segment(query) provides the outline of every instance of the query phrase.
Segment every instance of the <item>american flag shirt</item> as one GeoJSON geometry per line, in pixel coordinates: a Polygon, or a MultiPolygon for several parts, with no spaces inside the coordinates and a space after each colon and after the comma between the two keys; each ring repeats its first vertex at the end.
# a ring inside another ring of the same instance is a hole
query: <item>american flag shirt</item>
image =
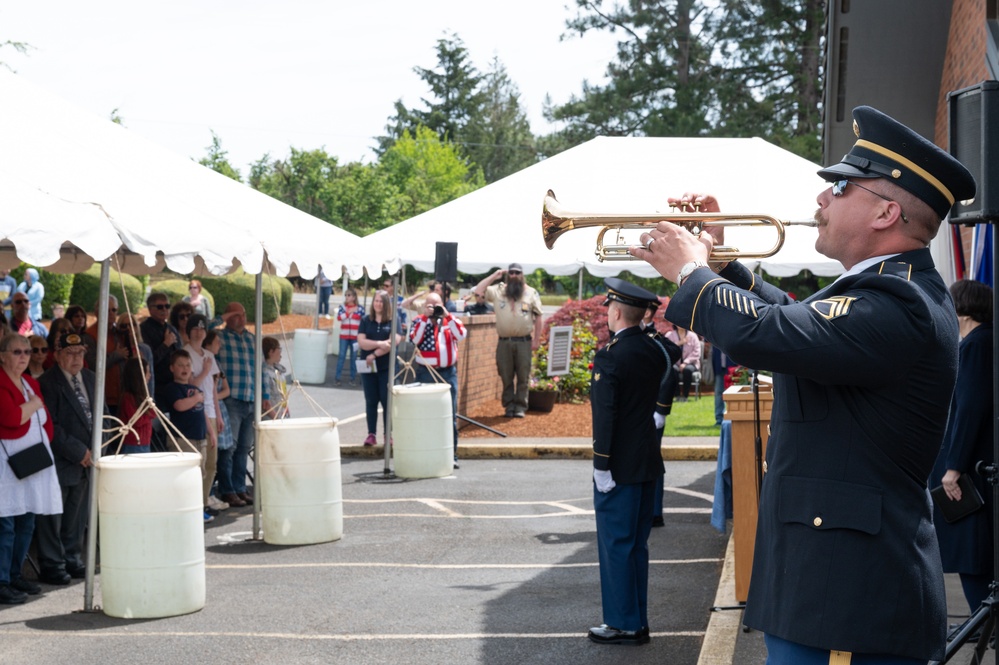
{"type": "Polygon", "coordinates": [[[416,345],[419,352],[416,360],[419,364],[435,367],[450,367],[457,362],[457,343],[466,337],[467,333],[465,326],[456,318],[448,314],[441,319],[441,326],[435,329],[435,322],[432,318],[422,315],[415,317],[408,338],[416,345]]]}

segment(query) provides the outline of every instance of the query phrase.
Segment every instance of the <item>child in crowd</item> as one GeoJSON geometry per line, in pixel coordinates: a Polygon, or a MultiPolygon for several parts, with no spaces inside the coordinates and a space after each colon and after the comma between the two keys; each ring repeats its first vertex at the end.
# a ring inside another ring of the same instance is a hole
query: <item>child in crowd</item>
{"type": "Polygon", "coordinates": [[[350,355],[349,369],[350,373],[350,386],[356,385],[356,344],[359,325],[365,314],[364,308],[358,304],[356,291],[352,288],[347,288],[344,294],[344,303],[338,308],[337,319],[340,323],[339,351],[335,373],[335,385],[341,385],[342,372],[348,350],[350,355]]]}
{"type": "Polygon", "coordinates": [[[276,338],[268,336],[262,339],[262,349],[264,357],[263,378],[266,392],[271,396],[272,408],[261,416],[265,419],[279,419],[286,418],[290,415],[287,402],[288,394],[286,378],[287,370],[280,363],[282,356],[282,350],[279,342],[276,338]]]}
{"type": "MultiPolygon", "coordinates": [[[[118,417],[127,425],[147,396],[147,385],[150,375],[149,367],[141,357],[131,357],[126,360],[122,371],[121,390],[119,397],[118,417]]],[[[146,409],[131,425],[132,429],[125,434],[120,450],[120,454],[149,453],[151,448],[152,426],[155,415],[151,409],[146,409]]],[[[108,453],[115,453],[116,445],[108,453]]]]}
{"type": "Polygon", "coordinates": [[[228,504],[211,495],[210,491],[216,475],[217,459],[217,412],[221,407],[215,400],[215,376],[219,371],[214,355],[203,346],[207,335],[208,318],[202,314],[194,313],[187,318],[186,330],[189,342],[183,347],[191,356],[193,377],[190,382],[199,388],[204,396],[204,410],[207,421],[207,437],[208,443],[202,464],[203,470],[203,503],[212,513],[229,508],[228,504]]]}
{"type": "MultiPolygon", "coordinates": [[[[217,419],[217,459],[216,476],[219,485],[212,492],[217,501],[222,505],[240,507],[248,505],[243,501],[231,502],[222,501],[220,497],[225,491],[222,486],[232,484],[229,480],[231,474],[232,460],[231,453],[234,447],[234,441],[224,400],[230,396],[231,390],[225,374],[216,364],[217,374],[213,377],[215,381],[215,396],[217,419]]],[[[217,357],[221,347],[221,339],[216,331],[209,330],[204,340],[203,347],[217,357]]]]}
{"type": "MultiPolygon", "coordinates": [[[[163,403],[167,405],[171,422],[182,435],[201,453],[203,459],[202,470],[204,474],[204,461],[207,456],[207,431],[208,423],[204,408],[205,396],[199,388],[191,383],[193,376],[191,356],[186,350],[180,349],[174,351],[171,356],[169,368],[173,376],[173,381],[162,388],[163,403]]],[[[215,519],[204,506],[204,522],[207,523],[215,519]]]]}

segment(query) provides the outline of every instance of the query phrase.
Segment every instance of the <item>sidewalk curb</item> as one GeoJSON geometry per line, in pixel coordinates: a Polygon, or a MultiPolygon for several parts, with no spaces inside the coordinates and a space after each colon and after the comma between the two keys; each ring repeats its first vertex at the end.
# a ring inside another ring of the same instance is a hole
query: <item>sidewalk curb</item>
{"type": "MultiPolygon", "coordinates": [[[[464,443],[459,439],[458,453],[461,459],[592,459],[593,455],[591,445],[546,445],[542,443],[519,444],[491,443],[484,444],[474,443],[464,443]]],[[[662,452],[664,461],[715,461],[717,457],[717,446],[701,445],[663,445],[662,452]]],[[[367,446],[356,444],[341,444],[341,458],[380,458],[384,456],[383,445],[367,446]]]]}
{"type": "MultiPolygon", "coordinates": [[[[738,632],[741,628],[742,610],[724,610],[711,612],[698,660],[698,665],[732,665],[733,663],[738,632]]],[[[737,605],[735,594],[734,536],[730,536],[728,543],[714,603],[714,607],[731,607],[737,605]]]]}

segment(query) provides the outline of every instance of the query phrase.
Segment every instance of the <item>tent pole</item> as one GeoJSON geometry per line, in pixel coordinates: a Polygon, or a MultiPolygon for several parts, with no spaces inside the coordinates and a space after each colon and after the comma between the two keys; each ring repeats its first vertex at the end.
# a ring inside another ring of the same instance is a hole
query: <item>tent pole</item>
{"type": "Polygon", "coordinates": [[[107,348],[107,325],[109,293],[109,271],[110,259],[105,259],[101,265],[100,285],[97,318],[96,380],[94,393],[91,397],[92,423],[91,457],[93,465],[90,470],[89,505],[87,538],[86,545],[86,561],[84,610],[88,612],[93,611],[94,579],[95,574],[98,528],[97,498],[98,488],[97,484],[99,472],[96,465],[100,457],[103,438],[104,389],[106,378],[107,348]]]}
{"type": "Polygon", "coordinates": [[[391,277],[393,282],[392,296],[390,304],[392,308],[389,313],[391,315],[390,336],[389,379],[385,408],[387,411],[384,428],[385,442],[383,448],[383,455],[384,461],[383,474],[388,477],[391,473],[391,466],[390,461],[391,455],[393,388],[395,382],[397,351],[397,330],[399,326],[397,300],[395,295],[400,287],[398,274],[391,277]]]}
{"type": "Polygon", "coordinates": [[[582,266],[579,271],[578,278],[578,287],[577,300],[581,301],[583,298],[583,290],[584,270],[585,270],[582,266]]]}
{"type": "Polygon", "coordinates": [[[263,306],[262,285],[263,269],[255,276],[255,320],[254,359],[254,416],[255,436],[253,450],[253,471],[254,475],[253,490],[254,497],[253,512],[253,540],[261,540],[261,514],[259,481],[260,477],[258,461],[259,457],[259,431],[262,418],[262,340],[263,334],[262,325],[262,314],[263,306]]]}
{"type": "Polygon", "coordinates": [[[316,296],[316,306],[313,324],[313,329],[318,330],[319,328],[319,310],[321,306],[321,275],[324,273],[321,265],[319,267],[319,271],[316,276],[314,281],[316,296]]]}

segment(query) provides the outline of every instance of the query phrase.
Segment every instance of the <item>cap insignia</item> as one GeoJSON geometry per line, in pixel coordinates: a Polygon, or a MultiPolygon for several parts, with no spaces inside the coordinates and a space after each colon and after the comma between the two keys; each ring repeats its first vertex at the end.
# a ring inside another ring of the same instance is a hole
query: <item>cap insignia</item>
{"type": "Polygon", "coordinates": [[[859,126],[856,120],[854,118],[853,125],[853,130],[855,134],[859,139],[860,136],[860,131],[859,126]]]}

